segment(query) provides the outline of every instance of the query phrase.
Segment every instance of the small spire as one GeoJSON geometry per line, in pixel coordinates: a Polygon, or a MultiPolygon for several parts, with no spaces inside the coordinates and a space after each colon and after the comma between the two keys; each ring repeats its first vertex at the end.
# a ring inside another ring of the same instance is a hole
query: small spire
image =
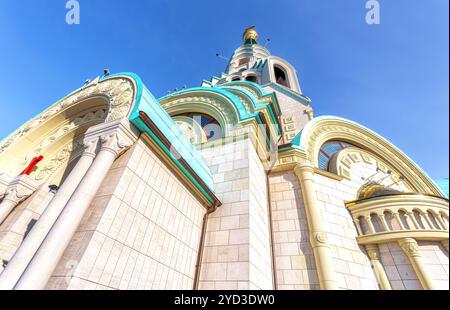
{"type": "Polygon", "coordinates": [[[251,26],[246,29],[243,35],[243,38],[244,44],[257,44],[258,38],[258,34],[255,29],[255,26],[251,26]]]}

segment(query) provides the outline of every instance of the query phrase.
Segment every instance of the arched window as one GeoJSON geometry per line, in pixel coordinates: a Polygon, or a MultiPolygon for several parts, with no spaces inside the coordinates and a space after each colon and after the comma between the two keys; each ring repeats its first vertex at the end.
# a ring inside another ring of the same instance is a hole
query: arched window
{"type": "Polygon", "coordinates": [[[219,123],[215,119],[208,115],[200,113],[184,113],[186,114],[181,114],[176,116],[185,116],[191,118],[201,126],[206,135],[208,141],[219,139],[223,137],[222,129],[219,123]]]}
{"type": "Polygon", "coordinates": [[[239,81],[242,79],[239,77],[233,77],[231,81],[239,81]]]}
{"type": "Polygon", "coordinates": [[[275,64],[274,69],[275,79],[276,83],[284,86],[290,88],[290,87],[287,76],[286,71],[282,68],[276,65],[275,64]]]}
{"type": "Polygon", "coordinates": [[[328,141],[321,146],[318,157],[319,168],[323,170],[328,170],[328,164],[333,155],[345,148],[354,146],[350,144],[345,142],[339,141],[328,141]]]}
{"type": "Polygon", "coordinates": [[[253,83],[258,83],[257,77],[254,75],[249,75],[245,78],[246,81],[255,82],[253,83]]]}

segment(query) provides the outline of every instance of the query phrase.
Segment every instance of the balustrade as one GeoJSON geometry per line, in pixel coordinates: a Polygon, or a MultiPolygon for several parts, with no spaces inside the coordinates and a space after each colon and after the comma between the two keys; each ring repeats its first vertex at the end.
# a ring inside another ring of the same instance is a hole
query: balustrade
{"type": "Polygon", "coordinates": [[[366,244],[373,243],[374,239],[378,243],[398,240],[406,236],[413,237],[420,240],[443,240],[448,239],[448,215],[449,213],[448,200],[439,197],[422,195],[408,194],[403,195],[393,195],[382,197],[377,197],[355,201],[347,203],[347,206],[351,212],[355,225],[359,234],[358,241],[362,244],[366,244]]]}

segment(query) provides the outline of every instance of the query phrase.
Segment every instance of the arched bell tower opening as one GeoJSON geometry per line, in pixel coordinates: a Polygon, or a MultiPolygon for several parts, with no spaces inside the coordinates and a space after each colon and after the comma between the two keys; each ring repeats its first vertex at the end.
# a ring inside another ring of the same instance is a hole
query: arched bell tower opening
{"type": "MultiPolygon", "coordinates": [[[[244,43],[235,50],[228,63],[228,65],[222,76],[215,83],[219,85],[238,80],[246,81],[258,84],[266,88],[270,88],[276,92],[282,92],[286,90],[293,96],[302,94],[298,79],[296,70],[289,62],[282,58],[272,55],[267,48],[267,44],[262,45],[258,42],[259,36],[254,26],[250,27],[245,30],[242,38],[244,43]],[[282,88],[288,88],[283,90],[282,88]]],[[[306,103],[307,100],[305,96],[302,102],[306,103]]],[[[298,100],[299,97],[295,97],[294,100],[298,100]]]]}
{"type": "Polygon", "coordinates": [[[258,79],[256,75],[251,74],[251,75],[246,76],[245,80],[248,81],[255,83],[258,83],[258,79]]]}
{"type": "Polygon", "coordinates": [[[288,79],[286,71],[282,67],[278,65],[274,65],[274,71],[275,79],[276,83],[286,87],[290,88],[290,84],[288,79]]]}

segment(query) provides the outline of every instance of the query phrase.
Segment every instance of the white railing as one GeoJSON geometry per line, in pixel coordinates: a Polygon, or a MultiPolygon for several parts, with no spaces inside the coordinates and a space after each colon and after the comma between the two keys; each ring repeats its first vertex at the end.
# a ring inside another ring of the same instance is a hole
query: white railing
{"type": "Polygon", "coordinates": [[[411,194],[403,194],[401,195],[390,195],[359,200],[347,203],[347,207],[351,212],[355,225],[359,235],[358,239],[360,243],[366,244],[370,241],[385,242],[397,240],[406,236],[426,240],[439,240],[448,239],[449,225],[449,211],[448,200],[440,197],[411,194]]]}

